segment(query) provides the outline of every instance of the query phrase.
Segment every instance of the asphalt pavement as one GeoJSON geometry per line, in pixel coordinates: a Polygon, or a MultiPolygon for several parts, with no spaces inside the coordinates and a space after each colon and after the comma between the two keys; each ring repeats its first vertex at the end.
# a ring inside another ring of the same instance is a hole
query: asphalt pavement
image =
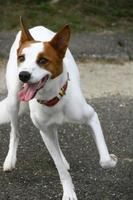
{"type": "MultiPolygon", "coordinates": [[[[89,59],[95,59],[120,60],[133,60],[133,34],[131,33],[121,33],[119,32],[115,33],[111,32],[95,33],[76,33],[76,34],[72,32],[71,36],[70,47],[71,50],[75,58],[76,59],[80,60],[89,59]]],[[[0,57],[5,58],[7,58],[9,53],[10,48],[15,38],[16,32],[0,32],[0,57]]]]}

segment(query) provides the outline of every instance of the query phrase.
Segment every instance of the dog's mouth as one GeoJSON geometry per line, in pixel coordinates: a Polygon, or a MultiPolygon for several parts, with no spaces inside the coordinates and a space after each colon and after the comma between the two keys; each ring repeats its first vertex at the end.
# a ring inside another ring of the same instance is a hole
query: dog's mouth
{"type": "Polygon", "coordinates": [[[37,92],[42,88],[43,88],[49,78],[49,75],[46,75],[46,76],[42,78],[39,82],[35,83],[24,83],[24,84],[21,90],[19,91],[18,95],[20,100],[23,101],[27,101],[27,102],[34,98],[37,92]]]}

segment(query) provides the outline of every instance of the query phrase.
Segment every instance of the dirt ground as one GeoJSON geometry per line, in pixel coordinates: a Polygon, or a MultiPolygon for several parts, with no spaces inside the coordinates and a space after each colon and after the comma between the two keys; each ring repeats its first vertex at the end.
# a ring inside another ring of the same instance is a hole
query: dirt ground
{"type": "Polygon", "coordinates": [[[81,78],[81,84],[83,92],[86,98],[93,98],[106,97],[110,95],[132,96],[133,96],[133,62],[129,62],[113,63],[109,63],[103,62],[103,63],[99,61],[100,62],[93,62],[79,63],[79,67],[81,78]]]}

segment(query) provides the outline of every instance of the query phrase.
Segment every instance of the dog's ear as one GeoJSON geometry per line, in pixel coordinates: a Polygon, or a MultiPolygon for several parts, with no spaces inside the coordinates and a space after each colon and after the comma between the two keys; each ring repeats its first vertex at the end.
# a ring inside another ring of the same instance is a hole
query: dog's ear
{"type": "Polygon", "coordinates": [[[58,55],[62,58],[64,57],[66,50],[67,49],[70,38],[70,29],[69,25],[66,25],[57,33],[56,34],[50,42],[51,46],[57,51],[58,55]]]}
{"type": "Polygon", "coordinates": [[[20,17],[20,21],[21,33],[20,44],[21,44],[27,41],[33,41],[34,40],[26,26],[24,22],[23,21],[22,17],[20,17]]]}

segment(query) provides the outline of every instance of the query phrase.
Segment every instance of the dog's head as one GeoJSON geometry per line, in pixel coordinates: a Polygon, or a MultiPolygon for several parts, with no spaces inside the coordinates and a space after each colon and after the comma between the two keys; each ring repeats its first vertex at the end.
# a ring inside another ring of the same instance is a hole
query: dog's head
{"type": "Polygon", "coordinates": [[[40,41],[35,41],[29,31],[24,24],[22,19],[20,19],[21,29],[20,45],[17,51],[17,61],[19,69],[19,75],[18,73],[19,78],[24,84],[23,88],[20,92],[19,95],[20,99],[24,101],[28,101],[30,100],[36,95],[37,91],[44,87],[45,87],[46,82],[50,81],[49,80],[49,79],[53,79],[60,75],[63,71],[63,59],[65,55],[68,45],[70,37],[70,29],[68,25],[67,25],[63,28],[53,37],[51,41],[44,42],[40,41]]]}

